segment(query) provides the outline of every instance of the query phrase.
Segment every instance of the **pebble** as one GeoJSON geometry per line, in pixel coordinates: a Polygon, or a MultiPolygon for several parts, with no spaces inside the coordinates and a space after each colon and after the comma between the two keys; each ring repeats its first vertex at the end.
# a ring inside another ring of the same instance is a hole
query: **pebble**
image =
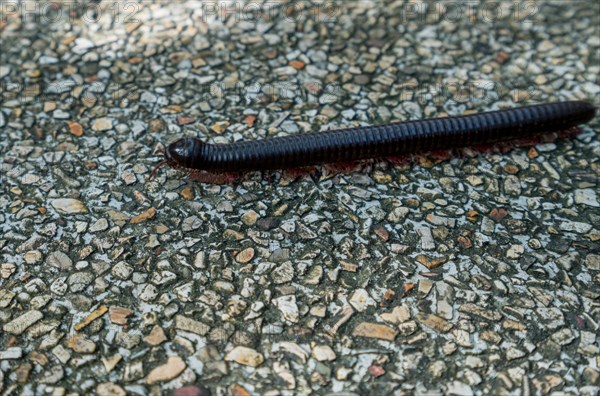
{"type": "Polygon", "coordinates": [[[435,315],[419,312],[415,317],[415,319],[424,325],[433,329],[438,332],[444,333],[449,331],[453,327],[451,323],[435,315]]]}
{"type": "Polygon", "coordinates": [[[150,333],[145,337],[144,336],[144,341],[150,345],[155,346],[157,346],[161,344],[167,340],[164,331],[160,326],[156,325],[155,325],[150,333]]]}
{"type": "Polygon", "coordinates": [[[376,306],[375,302],[368,294],[367,290],[363,289],[356,289],[350,298],[349,302],[352,306],[355,309],[359,312],[363,312],[370,306],[376,306]]]}
{"type": "Polygon", "coordinates": [[[564,221],[559,224],[559,229],[563,231],[579,233],[580,234],[584,234],[588,232],[592,229],[592,225],[587,223],[571,221],[564,221]]]}
{"type": "Polygon", "coordinates": [[[277,267],[272,271],[271,276],[272,281],[276,284],[281,284],[289,282],[294,278],[294,268],[290,262],[285,262],[277,267]]]}
{"type": "Polygon", "coordinates": [[[176,315],[175,318],[175,328],[181,330],[189,332],[203,336],[207,334],[211,327],[199,321],[186,317],[182,315],[176,315]]]}
{"type": "Polygon", "coordinates": [[[153,218],[156,214],[156,209],[152,207],[138,215],[134,216],[130,219],[130,223],[133,224],[140,224],[144,223],[153,218]]]}
{"type": "Polygon", "coordinates": [[[109,317],[112,323],[123,325],[127,325],[127,318],[132,315],[133,315],[133,311],[127,308],[115,306],[111,306],[109,309],[109,317]]]}
{"type": "Polygon", "coordinates": [[[398,324],[402,323],[406,321],[411,318],[410,310],[405,306],[398,306],[393,308],[393,310],[389,313],[384,313],[380,314],[381,318],[386,321],[394,324],[398,324]]]}
{"type": "Polygon", "coordinates": [[[22,352],[22,348],[18,347],[11,347],[4,350],[0,351],[0,360],[10,360],[19,359],[21,358],[23,354],[22,352]]]}
{"type": "Polygon", "coordinates": [[[384,340],[393,341],[396,337],[398,333],[398,330],[382,324],[373,323],[365,322],[361,322],[353,329],[352,334],[353,336],[371,338],[375,338],[384,340]]]}
{"type": "Polygon", "coordinates": [[[248,366],[253,367],[257,367],[261,365],[264,361],[264,357],[262,354],[251,348],[246,347],[242,346],[237,346],[225,355],[225,361],[233,361],[239,364],[248,366]]]}
{"type": "Polygon", "coordinates": [[[318,361],[332,361],[336,359],[336,355],[329,345],[316,345],[312,347],[311,356],[318,361]]]}
{"type": "Polygon", "coordinates": [[[134,270],[133,267],[124,261],[120,261],[112,268],[111,273],[111,274],[117,278],[122,280],[126,280],[129,279],[134,270]]]}
{"type": "Polygon", "coordinates": [[[106,382],[97,385],[96,390],[96,394],[99,396],[126,396],[126,392],[123,388],[118,385],[111,382],[106,382]]]}
{"type": "Polygon", "coordinates": [[[416,257],[416,261],[425,266],[429,269],[431,270],[439,267],[446,263],[449,259],[446,257],[438,257],[434,258],[424,255],[419,255],[416,257]]]}
{"type": "Polygon", "coordinates": [[[424,250],[433,250],[435,249],[435,245],[431,231],[432,230],[428,227],[417,227],[417,232],[421,238],[421,248],[424,250]]]}
{"type": "Polygon", "coordinates": [[[8,322],[3,325],[3,330],[8,333],[18,335],[22,334],[25,330],[43,318],[43,313],[39,311],[35,310],[30,310],[8,322]]]}
{"type": "Polygon", "coordinates": [[[459,381],[453,381],[447,384],[447,391],[449,395],[464,396],[473,396],[474,394],[473,390],[472,389],[469,385],[459,381]]]}
{"type": "Polygon", "coordinates": [[[524,252],[524,249],[522,245],[511,245],[506,254],[508,258],[512,259],[516,259],[520,257],[524,252]]]}
{"type": "Polygon", "coordinates": [[[398,207],[393,210],[388,216],[388,220],[393,223],[400,223],[405,219],[409,212],[409,209],[404,207],[398,207]]]}
{"type": "Polygon", "coordinates": [[[299,310],[296,301],[296,297],[293,295],[287,295],[289,296],[284,296],[273,299],[273,304],[279,309],[282,314],[284,319],[293,323],[297,323],[299,320],[299,310]]]}
{"type": "Polygon", "coordinates": [[[89,232],[94,233],[104,231],[109,228],[109,224],[107,220],[103,218],[102,218],[98,220],[89,228],[89,232]]]}
{"type": "Polygon", "coordinates": [[[78,353],[89,354],[94,353],[96,349],[96,345],[94,341],[90,339],[84,334],[76,334],[70,338],[67,344],[68,348],[72,349],[73,351],[78,353]]]}
{"type": "Polygon", "coordinates": [[[521,194],[521,184],[519,180],[516,176],[510,175],[505,178],[505,179],[503,184],[505,193],[509,195],[516,196],[520,196],[521,194]]]}
{"type": "Polygon", "coordinates": [[[66,198],[60,199],[53,199],[50,203],[55,210],[60,214],[66,215],[69,214],[87,213],[88,211],[87,207],[80,201],[76,199],[66,198]]]}
{"type": "Polygon", "coordinates": [[[69,119],[71,115],[67,112],[61,109],[56,109],[55,111],[54,109],[52,116],[56,119],[69,119]]]}
{"type": "Polygon", "coordinates": [[[236,256],[236,260],[238,263],[245,264],[251,261],[254,257],[255,253],[254,249],[250,247],[243,250],[239,252],[236,256]]]}
{"type": "Polygon", "coordinates": [[[146,382],[149,384],[153,384],[158,382],[162,382],[169,381],[175,378],[181,374],[185,370],[187,366],[181,357],[177,356],[170,356],[167,360],[165,364],[156,367],[150,371],[146,378],[146,382]]]}
{"type": "Polygon", "coordinates": [[[1,65],[0,68],[0,79],[2,79],[10,74],[11,70],[11,66],[9,65],[1,65]]]}
{"type": "Polygon", "coordinates": [[[600,207],[600,204],[598,203],[597,196],[595,190],[589,189],[580,189],[575,191],[575,195],[574,199],[576,204],[584,205],[592,207],[600,207]]]}
{"type": "Polygon", "coordinates": [[[95,120],[92,126],[92,129],[97,132],[101,132],[109,130],[113,128],[113,120],[109,118],[100,118],[95,120]]]}

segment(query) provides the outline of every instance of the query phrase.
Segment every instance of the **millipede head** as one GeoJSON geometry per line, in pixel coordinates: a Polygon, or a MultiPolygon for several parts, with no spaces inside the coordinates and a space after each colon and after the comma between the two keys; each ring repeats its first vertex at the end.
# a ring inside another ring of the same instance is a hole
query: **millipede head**
{"type": "Polygon", "coordinates": [[[178,140],[170,144],[165,151],[165,158],[169,164],[189,168],[194,168],[198,169],[198,166],[201,161],[200,154],[203,143],[198,139],[186,137],[178,140]]]}

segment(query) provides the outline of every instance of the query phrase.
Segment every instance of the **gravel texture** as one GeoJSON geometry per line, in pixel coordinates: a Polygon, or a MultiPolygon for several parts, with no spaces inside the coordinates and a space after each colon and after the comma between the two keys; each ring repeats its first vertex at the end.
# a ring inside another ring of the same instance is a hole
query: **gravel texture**
{"type": "Polygon", "coordinates": [[[147,177],[160,158],[156,151],[183,135],[198,136],[215,143],[495,109],[567,99],[586,99],[600,105],[600,6],[595,1],[506,1],[483,3],[393,1],[327,2],[20,2],[3,0],[0,12],[1,51],[0,74],[0,387],[5,394],[191,395],[542,394],[549,393],[595,395],[599,390],[600,262],[599,159],[598,117],[573,137],[417,156],[362,164],[352,173],[349,164],[294,172],[253,173],[223,185],[193,181],[181,171],[161,167],[154,180],[147,177]]]}

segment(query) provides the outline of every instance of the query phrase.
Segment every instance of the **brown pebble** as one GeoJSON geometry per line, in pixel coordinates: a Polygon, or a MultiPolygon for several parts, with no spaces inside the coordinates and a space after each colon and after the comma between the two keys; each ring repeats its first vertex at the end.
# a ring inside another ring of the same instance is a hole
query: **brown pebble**
{"type": "Polygon", "coordinates": [[[185,187],[181,192],[181,196],[185,199],[189,201],[193,200],[194,198],[194,193],[191,187],[185,187]]]}
{"type": "Polygon", "coordinates": [[[100,317],[105,314],[108,310],[107,306],[102,305],[92,312],[85,318],[80,322],[74,325],[75,331],[79,331],[84,328],[96,319],[100,317]]]}
{"type": "Polygon", "coordinates": [[[180,113],[182,110],[181,106],[177,105],[170,105],[168,106],[163,107],[159,110],[164,114],[173,114],[180,113]]]}
{"type": "Polygon", "coordinates": [[[389,341],[393,341],[396,337],[398,333],[398,330],[389,326],[377,323],[361,322],[352,330],[352,335],[358,337],[374,338],[381,339],[389,341]]]}
{"type": "Polygon", "coordinates": [[[256,116],[254,115],[248,115],[244,118],[243,122],[249,127],[253,127],[256,120],[256,116]]]}
{"type": "Polygon", "coordinates": [[[532,147],[533,148],[530,148],[527,154],[527,156],[531,159],[537,158],[539,155],[536,149],[532,147]]]}
{"type": "Polygon", "coordinates": [[[67,343],[67,347],[78,353],[89,354],[94,353],[96,349],[95,342],[89,338],[84,334],[78,333],[69,339],[67,343]]]}
{"type": "Polygon", "coordinates": [[[503,64],[509,60],[511,56],[506,52],[502,50],[500,50],[497,54],[495,58],[496,62],[503,64]]]}
{"type": "Polygon", "coordinates": [[[142,213],[131,218],[130,223],[133,224],[138,224],[143,223],[150,219],[154,217],[156,213],[156,209],[155,209],[151,207],[146,211],[142,213]]]}
{"type": "Polygon", "coordinates": [[[250,262],[253,258],[255,254],[255,252],[253,248],[249,247],[239,252],[236,256],[236,261],[243,264],[250,262]]]}
{"type": "Polygon", "coordinates": [[[83,135],[83,130],[82,126],[78,123],[73,121],[70,121],[67,123],[69,128],[70,133],[74,135],[75,136],[79,137],[83,135]]]}
{"type": "Polygon", "coordinates": [[[181,388],[175,389],[173,392],[173,396],[211,396],[211,393],[209,389],[202,386],[191,385],[185,386],[181,388]]]}
{"type": "Polygon", "coordinates": [[[157,132],[163,129],[164,127],[164,122],[160,119],[154,119],[150,121],[149,126],[149,131],[152,132],[157,132]]]}
{"type": "Polygon", "coordinates": [[[477,211],[471,210],[466,213],[467,217],[467,221],[468,220],[472,222],[473,222],[477,221],[479,214],[477,211]]]}
{"type": "Polygon", "coordinates": [[[465,249],[469,249],[473,246],[472,243],[472,241],[467,237],[462,235],[458,237],[457,240],[461,246],[465,249]]]}
{"type": "Polygon", "coordinates": [[[146,382],[150,385],[159,382],[164,382],[169,381],[175,378],[181,374],[185,370],[187,366],[185,362],[181,357],[177,356],[170,356],[164,364],[158,366],[151,370],[146,378],[146,382]]]}
{"type": "Polygon", "coordinates": [[[25,363],[18,366],[18,367],[15,371],[17,382],[22,384],[27,382],[29,378],[30,373],[32,369],[32,364],[30,363],[25,363]]]}
{"type": "Polygon", "coordinates": [[[385,227],[381,225],[377,225],[379,226],[374,227],[374,233],[381,239],[385,242],[387,242],[389,239],[389,234],[385,227]]]}
{"type": "Polygon", "coordinates": [[[384,298],[385,300],[390,301],[394,299],[395,293],[392,289],[387,289],[385,293],[384,294],[384,298]]]}
{"type": "Polygon", "coordinates": [[[242,386],[237,384],[233,384],[229,389],[229,394],[233,396],[250,396],[250,393],[242,386]]]}
{"type": "Polygon", "coordinates": [[[505,217],[509,214],[508,213],[505,209],[501,208],[493,208],[490,213],[489,215],[494,221],[499,222],[505,217]]]}
{"type": "Polygon", "coordinates": [[[429,269],[433,269],[437,268],[447,262],[448,259],[445,257],[431,258],[424,255],[418,255],[416,258],[417,262],[425,266],[429,269]]]}
{"type": "Polygon", "coordinates": [[[144,341],[149,344],[153,346],[156,346],[167,340],[167,338],[165,334],[163,329],[159,326],[155,325],[150,334],[145,337],[144,336],[144,341]]]}
{"type": "Polygon", "coordinates": [[[304,69],[305,65],[305,63],[301,61],[295,60],[289,63],[293,68],[297,70],[301,70],[304,69]]]}
{"type": "Polygon", "coordinates": [[[116,324],[123,325],[127,325],[127,317],[131,316],[134,313],[130,309],[116,306],[109,307],[109,315],[111,322],[116,324]]]}
{"type": "Polygon", "coordinates": [[[224,132],[227,128],[229,126],[229,122],[225,121],[221,121],[223,122],[218,122],[212,125],[211,128],[214,132],[219,133],[219,134],[224,132]]]}
{"type": "Polygon", "coordinates": [[[519,172],[519,168],[516,165],[512,164],[508,164],[504,166],[504,171],[509,174],[513,175],[518,173],[519,172]]]}
{"type": "Polygon", "coordinates": [[[178,116],[177,119],[178,126],[179,125],[186,125],[195,122],[195,118],[191,117],[182,116],[178,116]]]}
{"type": "Polygon", "coordinates": [[[373,365],[368,368],[369,373],[375,377],[377,377],[381,376],[385,374],[385,370],[382,366],[378,365],[373,365]]]}

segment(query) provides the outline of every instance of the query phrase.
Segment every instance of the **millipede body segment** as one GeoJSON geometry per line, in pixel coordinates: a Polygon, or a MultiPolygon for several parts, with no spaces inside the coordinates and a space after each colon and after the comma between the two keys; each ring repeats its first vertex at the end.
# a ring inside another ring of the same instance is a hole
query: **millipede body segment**
{"type": "Polygon", "coordinates": [[[183,138],[169,145],[165,151],[165,162],[171,165],[200,170],[215,171],[242,171],[293,168],[327,163],[346,162],[370,158],[385,157],[428,151],[491,143],[563,130],[588,122],[595,116],[597,108],[589,103],[581,101],[566,101],[477,114],[404,122],[375,126],[349,128],[331,131],[224,144],[207,144],[196,138],[183,138]]]}

